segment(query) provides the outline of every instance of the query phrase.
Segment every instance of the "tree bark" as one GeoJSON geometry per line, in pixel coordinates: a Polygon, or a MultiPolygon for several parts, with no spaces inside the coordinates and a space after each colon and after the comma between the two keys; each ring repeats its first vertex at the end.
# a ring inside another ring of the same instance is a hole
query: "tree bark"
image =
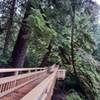
{"type": "Polygon", "coordinates": [[[12,3],[10,11],[10,15],[8,19],[6,24],[7,26],[6,30],[6,34],[4,46],[3,51],[3,55],[6,55],[8,49],[10,44],[12,33],[11,28],[12,30],[13,23],[13,19],[15,8],[16,0],[12,0],[12,3]]]}
{"type": "Polygon", "coordinates": [[[28,17],[30,14],[31,8],[31,4],[30,0],[27,2],[27,4],[26,9],[22,23],[19,33],[17,38],[16,43],[13,50],[11,58],[11,62],[10,65],[14,67],[19,68],[23,67],[25,58],[26,57],[26,53],[28,44],[28,41],[30,37],[31,32],[30,31],[30,27],[28,25],[26,20],[24,19],[28,18],[28,17]]]}
{"type": "Polygon", "coordinates": [[[65,50],[62,47],[59,47],[60,55],[62,55],[62,57],[63,57],[62,59],[64,63],[66,61],[66,64],[69,64],[70,65],[71,64],[71,59],[67,58],[65,54],[65,50]],[[63,59],[63,58],[65,58],[63,59]],[[64,60],[65,59],[65,60],[64,60]]]}
{"type": "Polygon", "coordinates": [[[51,40],[48,46],[47,50],[48,50],[43,57],[42,61],[39,67],[43,67],[48,65],[48,58],[50,54],[52,49],[52,45],[51,44],[52,40],[51,40]]]}
{"type": "Polygon", "coordinates": [[[74,71],[76,77],[77,77],[77,73],[75,65],[74,56],[74,40],[73,42],[74,38],[74,33],[75,19],[75,0],[72,0],[71,3],[72,4],[71,7],[71,14],[72,12],[71,16],[71,20],[72,24],[71,22],[72,27],[71,32],[71,60],[73,61],[71,61],[74,71]]]}

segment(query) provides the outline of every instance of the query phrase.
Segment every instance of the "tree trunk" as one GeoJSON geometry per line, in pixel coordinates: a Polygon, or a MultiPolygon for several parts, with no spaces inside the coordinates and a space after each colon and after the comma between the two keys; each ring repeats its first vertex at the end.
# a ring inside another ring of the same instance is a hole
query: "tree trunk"
{"type": "Polygon", "coordinates": [[[71,10],[72,15],[71,13],[71,19],[72,23],[70,24],[72,24],[71,35],[71,60],[73,61],[71,61],[74,71],[76,78],[77,76],[77,72],[75,67],[74,56],[74,41],[72,40],[74,40],[73,36],[74,38],[74,33],[75,19],[75,0],[72,0],[72,1],[71,5],[72,3],[71,8],[72,12],[71,10]]]}
{"type": "Polygon", "coordinates": [[[6,55],[8,49],[10,44],[12,33],[11,29],[13,25],[13,19],[15,8],[16,0],[12,0],[12,3],[10,11],[10,15],[8,19],[6,25],[7,23],[6,34],[5,41],[3,51],[3,55],[6,55]]]}
{"type": "Polygon", "coordinates": [[[67,57],[66,58],[65,51],[62,47],[59,47],[60,54],[59,54],[64,64],[65,63],[70,65],[71,63],[71,59],[67,57]]]}
{"type": "Polygon", "coordinates": [[[45,53],[45,54],[41,63],[39,67],[43,67],[48,65],[48,58],[50,54],[52,49],[52,44],[51,46],[52,39],[49,44],[47,49],[49,50],[45,53]]]}
{"type": "Polygon", "coordinates": [[[26,55],[27,48],[28,44],[28,41],[30,37],[31,32],[30,31],[30,27],[28,25],[26,20],[24,19],[28,18],[28,17],[30,14],[31,8],[31,4],[29,0],[27,3],[26,9],[22,23],[19,33],[17,38],[16,43],[13,50],[11,58],[11,62],[10,65],[14,67],[19,68],[23,67],[24,62],[26,55]]]}

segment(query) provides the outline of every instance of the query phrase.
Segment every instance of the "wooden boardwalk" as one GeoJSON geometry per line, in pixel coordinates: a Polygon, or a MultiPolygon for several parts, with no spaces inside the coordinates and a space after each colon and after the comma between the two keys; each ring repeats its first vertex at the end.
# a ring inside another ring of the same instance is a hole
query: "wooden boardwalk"
{"type": "Polygon", "coordinates": [[[53,96],[53,91],[55,86],[56,80],[63,80],[65,77],[65,71],[67,71],[63,69],[59,69],[59,66],[54,64],[48,71],[48,68],[47,67],[41,68],[27,68],[11,69],[2,69],[1,68],[0,73],[14,73],[10,76],[2,77],[0,79],[0,100],[51,100],[52,94],[53,96]]]}
{"type": "Polygon", "coordinates": [[[50,74],[48,74],[43,77],[41,77],[35,80],[20,88],[16,90],[1,98],[0,99],[1,100],[19,100],[29,92],[40,83],[42,82],[40,81],[42,81],[50,74]]]}

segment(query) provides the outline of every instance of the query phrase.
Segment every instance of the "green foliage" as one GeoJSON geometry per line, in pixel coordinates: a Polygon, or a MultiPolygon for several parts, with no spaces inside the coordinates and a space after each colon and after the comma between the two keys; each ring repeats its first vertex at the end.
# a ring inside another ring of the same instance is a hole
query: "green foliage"
{"type": "Polygon", "coordinates": [[[98,47],[94,50],[93,55],[96,60],[100,61],[100,43],[98,43],[97,46],[98,47]]]}
{"type": "Polygon", "coordinates": [[[47,48],[49,43],[51,39],[56,37],[57,33],[51,26],[49,28],[46,23],[48,23],[44,20],[43,16],[44,16],[46,15],[42,15],[39,9],[33,9],[32,7],[31,15],[26,19],[30,28],[31,28],[31,32],[32,32],[29,45],[28,46],[27,55],[28,53],[26,60],[27,58],[25,65],[26,66],[34,66],[34,67],[38,66],[41,62],[42,59],[44,55],[47,51],[47,48]]]}
{"type": "MultiPolygon", "coordinates": [[[[77,65],[79,69],[78,69],[80,72],[80,76],[83,75],[87,80],[88,81],[84,80],[85,82],[89,82],[88,83],[84,83],[88,85],[87,90],[89,86],[90,90],[91,88],[91,91],[95,97],[95,100],[99,100],[100,96],[100,73],[98,73],[96,69],[97,65],[96,67],[96,62],[92,56],[87,53],[83,51],[82,50],[80,54],[79,52],[76,59],[77,61],[76,60],[76,65],[77,65]]],[[[88,95],[92,95],[90,94],[88,93],[88,95]]],[[[81,78],[82,80],[82,77],[81,78]]]]}
{"type": "Polygon", "coordinates": [[[38,32],[41,36],[41,34],[46,35],[55,35],[56,37],[57,33],[55,32],[56,31],[51,28],[53,27],[49,27],[45,24],[47,23],[44,19],[42,14],[41,14],[39,9],[33,9],[32,7],[32,10],[31,15],[27,18],[29,19],[25,19],[28,21],[29,25],[33,30],[34,31],[38,32]]]}
{"type": "MultiPolygon", "coordinates": [[[[30,40],[29,38],[27,53],[25,61],[25,67],[35,67],[39,66],[43,58],[43,57],[48,50],[48,46],[51,39],[52,39],[52,48],[51,53],[48,58],[49,61],[53,63],[58,63],[62,66],[67,69],[68,73],[67,76],[66,83],[74,88],[76,84],[76,78],[74,75],[72,67],[69,64],[69,67],[67,66],[68,64],[64,63],[61,58],[59,54],[59,46],[65,49],[64,53],[68,58],[72,55],[70,54],[71,50],[71,42],[71,15],[71,1],[69,0],[31,0],[31,5],[32,5],[30,14],[28,18],[24,20],[26,20],[28,24],[27,25],[30,31],[31,35],[30,40]],[[42,12],[40,11],[43,10],[42,12]]],[[[94,39],[92,37],[93,32],[92,27],[93,29],[93,24],[91,20],[92,17],[93,19],[93,15],[89,14],[89,13],[93,8],[89,6],[90,2],[88,3],[85,2],[89,0],[77,0],[76,6],[75,19],[75,25],[74,30],[75,28],[74,36],[74,40],[73,38],[74,43],[75,63],[78,75],[79,75],[81,89],[84,91],[85,96],[90,97],[95,96],[95,100],[99,100],[100,96],[100,75],[96,70],[96,62],[93,58],[92,55],[95,45],[94,39]],[[88,5],[89,7],[86,6],[88,5]]],[[[15,29],[14,27],[12,28],[13,32],[15,32],[12,37],[12,47],[9,47],[8,54],[9,55],[1,56],[0,59],[0,64],[7,64],[9,59],[10,59],[11,52],[16,40],[17,34],[20,28],[20,24],[18,22],[19,18],[21,20],[23,19],[19,16],[16,16],[15,20],[16,22],[17,19],[17,24],[14,22],[15,29]]],[[[82,98],[75,91],[70,94],[67,97],[68,100],[82,100],[82,98]]],[[[100,60],[100,49],[98,44],[96,51],[93,53],[96,59],[100,60]]],[[[5,35],[0,33],[0,48],[2,49],[4,43],[5,35]]],[[[19,15],[23,16],[23,13],[19,15]]],[[[97,35],[96,38],[100,38],[97,35]]],[[[71,59],[67,59],[70,61],[71,63],[71,59]]],[[[99,32],[96,31],[98,34],[99,32]]]]}
{"type": "Polygon", "coordinates": [[[66,96],[66,100],[83,100],[78,93],[73,90],[71,94],[70,92],[68,96],[66,96]]]}
{"type": "Polygon", "coordinates": [[[4,55],[0,57],[0,64],[3,65],[7,65],[9,60],[9,56],[7,55],[4,56],[4,55]]]}

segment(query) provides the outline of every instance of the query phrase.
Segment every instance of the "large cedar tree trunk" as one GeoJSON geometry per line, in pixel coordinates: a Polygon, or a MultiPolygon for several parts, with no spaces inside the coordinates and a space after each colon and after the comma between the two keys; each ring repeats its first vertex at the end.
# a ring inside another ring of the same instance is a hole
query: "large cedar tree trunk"
{"type": "Polygon", "coordinates": [[[11,64],[9,64],[13,67],[19,68],[23,67],[25,58],[26,57],[26,53],[28,44],[28,41],[30,37],[31,32],[30,31],[30,27],[28,25],[26,20],[24,19],[28,18],[28,17],[30,14],[31,9],[31,5],[30,0],[27,2],[27,4],[26,9],[22,23],[19,33],[17,38],[16,43],[13,50],[11,58],[11,64]]]}

